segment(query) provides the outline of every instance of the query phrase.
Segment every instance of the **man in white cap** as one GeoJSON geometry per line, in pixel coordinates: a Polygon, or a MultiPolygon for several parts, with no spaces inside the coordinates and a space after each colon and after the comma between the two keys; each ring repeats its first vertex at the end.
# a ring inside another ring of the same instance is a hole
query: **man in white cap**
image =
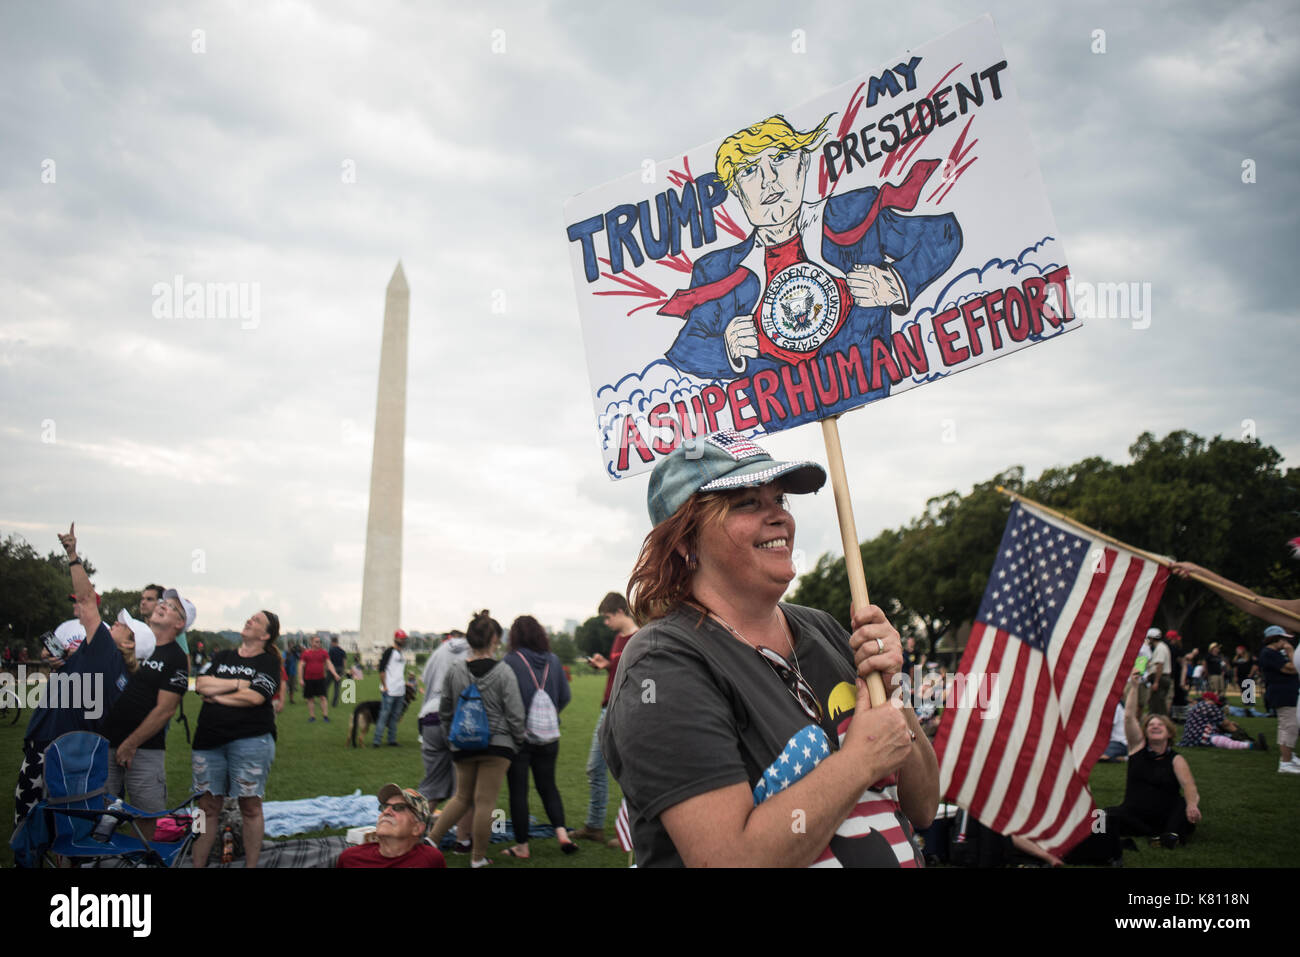
{"type": "MultiPolygon", "coordinates": [[[[156,639],[152,629],[142,621],[135,618],[124,608],[119,611],[117,618],[117,624],[126,627],[131,633],[131,637],[134,644],[134,656],[135,664],[128,669],[133,673],[138,662],[150,658],[156,649],[156,639]]],[[[118,631],[114,630],[115,636],[118,631]]]]}
{"type": "MultiPolygon", "coordinates": [[[[149,584],[142,590],[138,610],[138,620],[147,623],[152,616],[158,602],[161,601],[166,590],[163,586],[156,584],[149,584]]],[[[176,639],[178,646],[188,656],[190,652],[188,645],[186,633],[183,631],[176,639]]]]}
{"type": "MultiPolygon", "coordinates": [[[[148,657],[139,657],[139,665],[107,717],[103,731],[113,749],[110,753],[107,787],[109,792],[143,811],[156,812],[166,810],[165,728],[188,690],[188,658],[176,643],[177,635],[193,626],[196,616],[195,605],[170,588],[157,604],[147,624],[156,645],[148,657]]],[[[140,827],[146,838],[152,838],[153,821],[140,821],[140,827]]],[[[69,535],[64,545],[75,558],[75,538],[69,535]]]]}

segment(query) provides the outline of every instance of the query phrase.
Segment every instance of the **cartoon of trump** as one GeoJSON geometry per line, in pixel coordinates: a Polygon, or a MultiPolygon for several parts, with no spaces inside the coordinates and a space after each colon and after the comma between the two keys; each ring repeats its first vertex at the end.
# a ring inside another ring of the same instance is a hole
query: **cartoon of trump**
{"type": "MultiPolygon", "coordinates": [[[[658,312],[685,320],[665,357],[677,368],[703,378],[730,379],[839,352],[856,343],[868,355],[874,336],[889,341],[892,314],[906,314],[917,296],[952,265],[962,246],[961,230],[954,215],[903,215],[916,207],[923,185],[940,164],[937,160],[916,160],[899,185],[868,186],[808,203],[803,199],[808,171],[831,116],[809,132],[798,132],[779,114],[725,138],[716,154],[716,176],[738,200],[754,231],[742,243],[702,255],[693,268],[689,288],[677,291],[658,312]]],[[[843,408],[822,408],[816,418],[889,394],[887,380],[878,391],[839,402],[843,408]]]]}

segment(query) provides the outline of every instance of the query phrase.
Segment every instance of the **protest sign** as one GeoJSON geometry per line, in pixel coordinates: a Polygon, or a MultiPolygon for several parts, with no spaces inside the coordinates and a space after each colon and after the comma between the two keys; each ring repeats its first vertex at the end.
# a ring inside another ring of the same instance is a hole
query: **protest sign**
{"type": "Polygon", "coordinates": [[[1077,327],[1067,296],[1068,269],[1015,90],[1016,65],[1008,61],[987,16],[799,106],[771,116],[724,117],[722,138],[574,197],[565,206],[565,221],[605,471],[613,479],[648,470],[685,438],[727,428],[752,436],[827,418],[1014,352],[1077,327]]]}

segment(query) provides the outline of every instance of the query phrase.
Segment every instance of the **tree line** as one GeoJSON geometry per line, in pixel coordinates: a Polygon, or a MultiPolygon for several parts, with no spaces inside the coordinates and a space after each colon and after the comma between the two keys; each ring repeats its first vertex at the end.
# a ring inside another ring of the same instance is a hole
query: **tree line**
{"type": "MultiPolygon", "coordinates": [[[[1300,533],[1300,468],[1281,469],[1282,455],[1257,440],[1206,439],[1186,431],[1176,431],[1161,439],[1144,432],[1129,449],[1131,463],[1117,465],[1098,456],[1043,471],[1036,479],[1026,479],[1022,466],[1009,467],[963,495],[955,490],[928,500],[925,511],[902,528],[885,530],[860,546],[871,601],[884,609],[901,634],[915,637],[921,652],[954,646],[976,616],[1012,502],[996,490],[1001,485],[1140,549],[1194,562],[1269,596],[1300,596],[1300,563],[1291,557],[1288,540],[1300,533]]],[[[1196,583],[1171,577],[1152,625],[1181,632],[1185,647],[1203,646],[1214,640],[1259,649],[1263,626],[1196,583]]],[[[847,626],[850,595],[843,559],[827,554],[802,579],[790,600],[827,611],[847,626]]]]}

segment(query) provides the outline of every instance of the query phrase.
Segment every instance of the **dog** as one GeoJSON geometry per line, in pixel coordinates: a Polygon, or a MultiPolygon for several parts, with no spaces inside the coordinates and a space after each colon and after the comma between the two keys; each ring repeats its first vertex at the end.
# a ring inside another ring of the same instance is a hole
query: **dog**
{"type": "MultiPolygon", "coordinates": [[[[358,747],[358,734],[364,740],[379,719],[382,701],[376,700],[361,702],[355,707],[350,724],[350,728],[348,740],[350,746],[354,748],[358,747]]],[[[414,680],[406,682],[404,698],[403,710],[413,702],[417,695],[417,689],[414,680]]]]}

